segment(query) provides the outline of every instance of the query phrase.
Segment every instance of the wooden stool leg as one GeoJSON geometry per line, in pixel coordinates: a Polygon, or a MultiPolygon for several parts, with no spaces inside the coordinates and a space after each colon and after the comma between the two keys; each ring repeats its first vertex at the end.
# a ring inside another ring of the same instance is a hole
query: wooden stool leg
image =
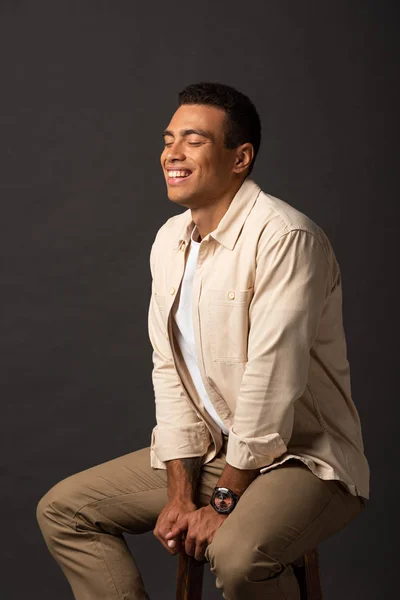
{"type": "Polygon", "coordinates": [[[307,587],[305,575],[304,558],[303,557],[297,561],[292,565],[300,590],[300,594],[301,600],[307,600],[307,587]]]}
{"type": "Polygon", "coordinates": [[[320,578],[320,574],[318,550],[319,549],[315,548],[309,552],[305,554],[304,559],[305,576],[307,589],[307,600],[321,600],[323,599],[321,582],[320,578]]]}
{"type": "Polygon", "coordinates": [[[202,593],[204,566],[204,562],[199,562],[184,552],[180,552],[178,559],[177,584],[176,587],[176,600],[201,600],[202,593]]]}
{"type": "Polygon", "coordinates": [[[320,577],[318,550],[319,549],[315,548],[307,553],[300,559],[293,564],[294,572],[299,584],[301,595],[301,600],[322,600],[323,598],[320,577]]]}

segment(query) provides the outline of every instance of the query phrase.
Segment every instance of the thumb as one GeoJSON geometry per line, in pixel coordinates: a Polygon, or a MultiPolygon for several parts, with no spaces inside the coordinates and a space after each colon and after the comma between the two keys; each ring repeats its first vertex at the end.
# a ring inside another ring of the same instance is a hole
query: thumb
{"type": "Polygon", "coordinates": [[[174,538],[178,536],[182,533],[187,530],[188,526],[188,518],[186,517],[182,517],[184,518],[179,519],[172,528],[169,533],[166,534],[165,538],[168,539],[174,538]]]}

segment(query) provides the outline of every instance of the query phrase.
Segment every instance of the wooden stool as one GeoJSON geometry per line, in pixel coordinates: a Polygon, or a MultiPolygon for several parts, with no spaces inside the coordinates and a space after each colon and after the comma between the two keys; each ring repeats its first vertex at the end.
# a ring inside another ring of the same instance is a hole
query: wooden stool
{"type": "MultiPolygon", "coordinates": [[[[176,594],[176,600],[202,600],[202,591],[204,567],[205,562],[200,562],[182,552],[180,552],[178,560],[178,564],[176,594]]],[[[319,560],[317,547],[306,554],[292,565],[299,584],[301,595],[301,600],[322,600],[322,589],[320,579],[319,560]]]]}

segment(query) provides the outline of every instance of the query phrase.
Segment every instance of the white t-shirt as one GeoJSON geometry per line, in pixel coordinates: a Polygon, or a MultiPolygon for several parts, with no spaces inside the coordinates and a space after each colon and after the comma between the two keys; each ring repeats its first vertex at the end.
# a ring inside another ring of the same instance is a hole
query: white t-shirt
{"type": "Polygon", "coordinates": [[[225,434],[228,435],[228,431],[216,411],[209,398],[203,383],[198,365],[196,354],[192,317],[192,288],[199,250],[201,242],[196,242],[193,238],[194,231],[197,230],[195,226],[192,232],[189,253],[181,286],[181,291],[178,305],[173,308],[173,324],[175,336],[183,357],[193,381],[194,385],[197,390],[206,410],[225,434]]]}

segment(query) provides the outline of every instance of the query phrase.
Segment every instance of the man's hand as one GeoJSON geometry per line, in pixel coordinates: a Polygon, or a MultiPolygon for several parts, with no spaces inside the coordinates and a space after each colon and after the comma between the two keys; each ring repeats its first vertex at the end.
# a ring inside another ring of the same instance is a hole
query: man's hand
{"type": "Polygon", "coordinates": [[[222,515],[216,512],[212,506],[208,505],[193,512],[191,512],[179,518],[171,530],[165,537],[166,541],[174,539],[179,541],[183,533],[187,530],[184,546],[185,553],[193,557],[200,562],[205,559],[205,551],[207,547],[213,540],[215,533],[223,523],[228,515],[222,515]]]}
{"type": "Polygon", "coordinates": [[[183,523],[183,519],[197,510],[196,506],[191,500],[184,501],[177,498],[173,498],[168,502],[159,515],[156,525],[153,532],[156,537],[170,554],[174,555],[182,550],[181,541],[182,534],[175,536],[166,537],[173,527],[178,521],[183,523]]]}

